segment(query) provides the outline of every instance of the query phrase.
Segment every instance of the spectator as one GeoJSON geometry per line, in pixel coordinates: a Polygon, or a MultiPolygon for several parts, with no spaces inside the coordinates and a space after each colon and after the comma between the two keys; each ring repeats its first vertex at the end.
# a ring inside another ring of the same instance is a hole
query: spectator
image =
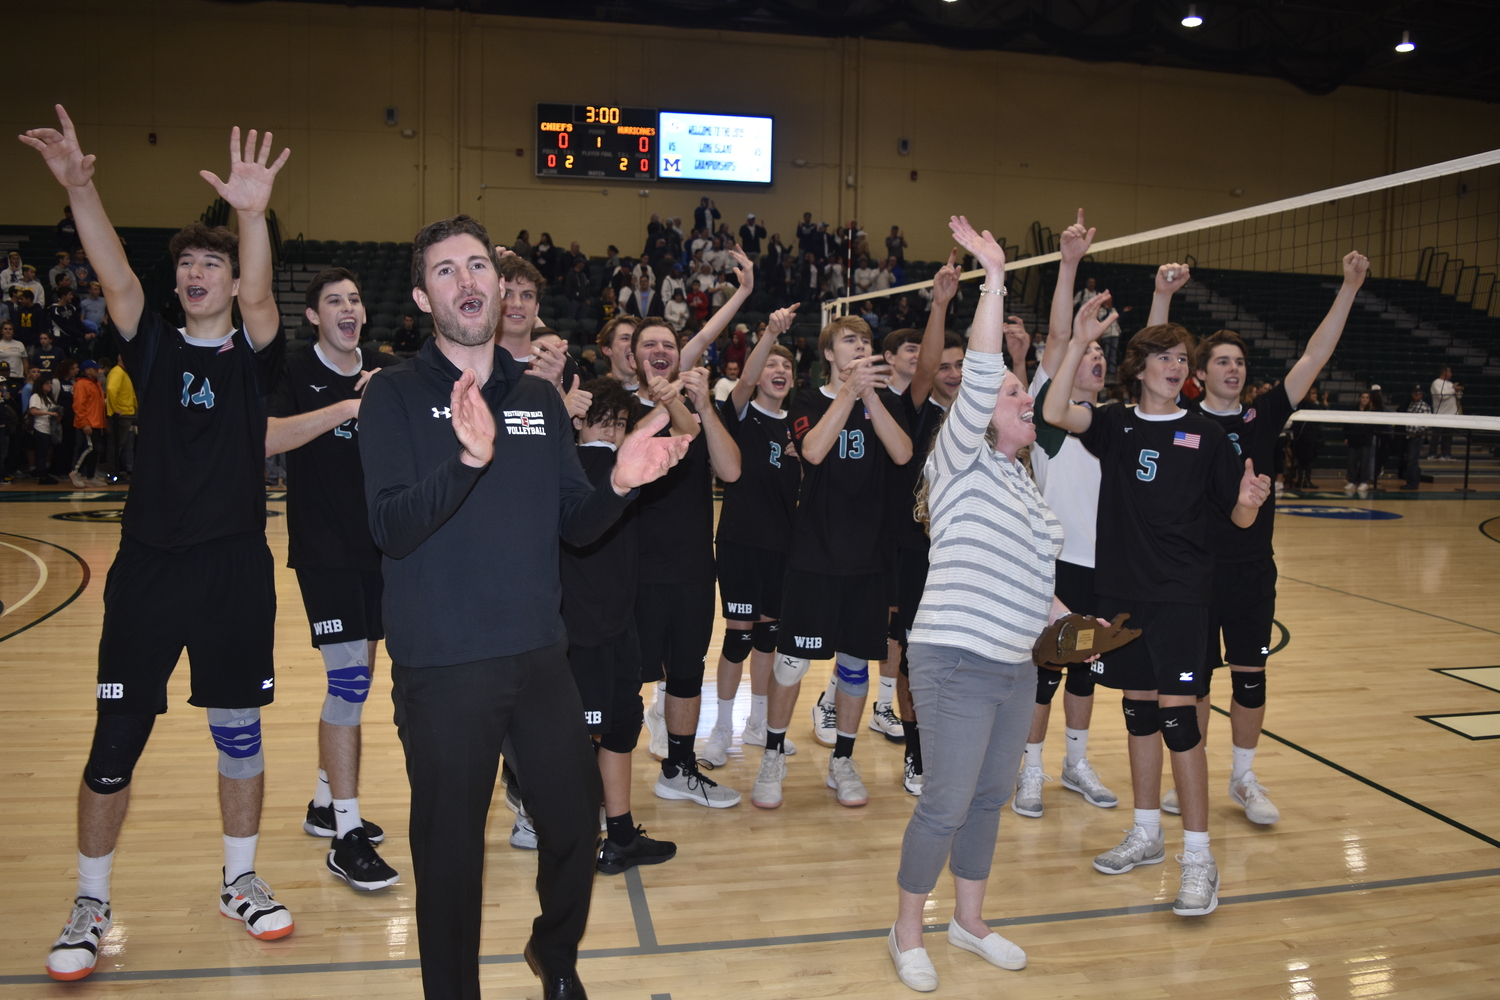
{"type": "Polygon", "coordinates": [[[830,259],[824,267],[824,288],[829,298],[840,298],[846,293],[844,269],[839,259],[835,257],[830,259]]]}
{"type": "Polygon", "coordinates": [[[30,351],[30,364],[41,371],[48,378],[57,377],[61,371],[62,361],[67,358],[67,352],[56,345],[50,332],[43,330],[38,336],[38,344],[30,351]]]}
{"type": "Polygon", "coordinates": [[[524,259],[531,259],[533,251],[532,243],[530,243],[528,230],[521,229],[509,249],[518,256],[524,259]]]}
{"type": "Polygon", "coordinates": [[[28,365],[28,352],[25,345],[15,338],[16,329],[14,323],[7,319],[0,322],[0,361],[9,362],[10,379],[18,384],[13,388],[18,391],[25,370],[28,365]]]}
{"type": "Polygon", "coordinates": [[[552,282],[557,275],[557,269],[559,261],[557,251],[553,244],[549,233],[543,232],[531,255],[532,261],[545,281],[552,282]]]}
{"type": "Polygon", "coordinates": [[[93,333],[82,321],[74,290],[70,287],[65,287],[59,290],[57,302],[47,310],[48,317],[52,324],[54,340],[61,339],[63,345],[76,348],[84,343],[85,336],[93,333]]]}
{"type": "Polygon", "coordinates": [[[891,274],[892,286],[898,286],[905,284],[905,280],[904,267],[901,259],[893,256],[887,258],[887,267],[891,274]]]}
{"type": "Polygon", "coordinates": [[[401,326],[395,331],[392,341],[393,350],[399,357],[413,357],[420,349],[423,338],[421,332],[417,327],[414,315],[407,313],[402,316],[401,326]]]}
{"type": "MultiPolygon", "coordinates": [[[[1290,487],[1312,490],[1318,488],[1310,478],[1317,459],[1322,433],[1321,423],[1314,421],[1296,421],[1291,424],[1290,441],[1294,469],[1292,474],[1293,480],[1290,487]]],[[[1298,403],[1298,410],[1318,409],[1327,409],[1327,392],[1320,397],[1315,385],[1310,387],[1305,398],[1298,403]]]]}
{"type": "Polygon", "coordinates": [[[84,248],[80,246],[73,251],[70,269],[73,276],[73,286],[81,293],[89,284],[97,279],[87,258],[87,254],[84,248]]]}
{"type": "Polygon", "coordinates": [[[757,220],[755,214],[751,213],[747,216],[746,221],[739,229],[739,243],[742,250],[752,261],[758,261],[761,255],[761,242],[768,235],[765,226],[757,220]]]}
{"type": "Polygon", "coordinates": [[[868,256],[868,237],[866,232],[860,228],[856,220],[850,220],[843,234],[843,245],[848,249],[850,257],[855,259],[868,256]]]}
{"type": "Polygon", "coordinates": [[[860,256],[857,261],[853,276],[855,292],[861,294],[872,291],[879,269],[871,265],[867,257],[860,256]]]}
{"type": "Polygon", "coordinates": [[[823,297],[822,267],[812,252],[806,252],[798,268],[794,297],[805,303],[815,303],[821,301],[823,297]]]}
{"type": "Polygon", "coordinates": [[[81,365],[79,377],[75,380],[73,398],[73,426],[75,430],[75,441],[70,479],[76,487],[107,485],[107,481],[97,477],[98,465],[103,446],[103,433],[106,423],[105,389],[100,385],[102,374],[99,364],[92,360],[85,360],[81,365]]]}
{"type": "Polygon", "coordinates": [[[682,289],[679,284],[672,292],[672,298],[664,304],[662,314],[667,323],[676,333],[681,334],[685,331],[691,314],[682,289]]]}
{"type": "Polygon", "coordinates": [[[72,252],[81,246],[73,216],[71,205],[66,205],[63,210],[64,216],[55,227],[56,243],[65,250],[72,252]]]}
{"type": "Polygon", "coordinates": [[[885,240],[886,249],[888,258],[893,258],[897,261],[904,261],[904,251],[908,244],[901,232],[900,227],[893,225],[890,234],[885,240]]]}
{"type": "Polygon", "coordinates": [[[763,259],[760,262],[763,272],[769,276],[779,268],[788,251],[781,241],[780,233],[771,234],[769,243],[762,255],[763,259]]]}
{"type": "Polygon", "coordinates": [[[560,255],[560,273],[565,277],[573,269],[575,262],[580,261],[587,263],[587,257],[581,250],[580,245],[576,240],[569,244],[569,249],[560,255]]]}
{"type": "Polygon", "coordinates": [[[691,283],[686,299],[692,314],[694,328],[701,328],[702,324],[707,320],[710,306],[710,300],[701,280],[695,278],[691,283]]]}
{"type": "Polygon", "coordinates": [[[0,356],[0,483],[8,484],[12,481],[10,459],[11,442],[16,440],[21,424],[19,413],[17,412],[15,394],[11,387],[11,373],[10,362],[0,356]]]}
{"type": "Polygon", "coordinates": [[[656,283],[656,274],[651,265],[649,255],[644,255],[630,270],[629,286],[633,290],[638,289],[640,280],[643,276],[647,279],[649,286],[654,288],[656,283]]]}
{"type": "Polygon", "coordinates": [[[861,311],[860,316],[872,330],[878,330],[883,324],[883,319],[875,306],[875,300],[866,300],[860,303],[861,311]]]}
{"type": "Polygon", "coordinates": [[[827,260],[837,257],[841,248],[841,244],[837,235],[829,230],[827,222],[820,222],[810,241],[812,251],[817,257],[827,260]]]}
{"type": "Polygon", "coordinates": [[[23,289],[31,290],[33,297],[33,301],[40,307],[45,305],[47,301],[46,288],[37,280],[35,268],[30,265],[22,264],[22,280],[16,283],[23,289]]]}
{"type": "Polygon", "coordinates": [[[0,288],[8,294],[10,287],[21,283],[23,264],[20,254],[15,251],[10,251],[7,258],[8,266],[0,272],[0,288]]]}
{"type": "Polygon", "coordinates": [[[871,285],[871,291],[884,291],[895,285],[895,280],[890,268],[890,257],[881,261],[871,285]]]}
{"type": "MultiPolygon", "coordinates": [[[[1444,367],[1437,378],[1433,380],[1430,389],[1432,413],[1439,415],[1455,415],[1459,413],[1459,401],[1462,396],[1462,386],[1455,385],[1452,379],[1452,367],[1444,367]]],[[[1449,429],[1439,427],[1433,429],[1428,454],[1429,460],[1449,462],[1453,461],[1451,451],[1453,434],[1449,429]]]]}
{"type": "Polygon", "coordinates": [[[664,304],[659,295],[653,288],[647,274],[639,277],[636,291],[625,299],[623,312],[627,315],[639,317],[664,316],[664,304]]]}
{"type": "Polygon", "coordinates": [[[658,213],[653,213],[648,223],[645,243],[643,245],[642,256],[650,255],[654,250],[664,228],[658,213]]]}
{"type": "Polygon", "coordinates": [[[136,433],[137,400],[132,381],[122,364],[117,364],[108,371],[105,387],[107,413],[109,417],[113,451],[113,470],[117,479],[122,478],[128,482],[133,472],[134,448],[136,433]]]}
{"type": "Polygon", "coordinates": [[[903,329],[913,327],[917,317],[912,309],[908,296],[902,295],[897,298],[895,306],[886,323],[893,329],[903,329]]]}
{"type": "Polygon", "coordinates": [[[701,260],[701,255],[712,249],[713,243],[712,233],[706,229],[694,229],[692,239],[688,246],[690,257],[696,260],[701,260]]]}
{"type": "MultiPolygon", "coordinates": [[[[1375,455],[1375,439],[1377,430],[1376,425],[1358,423],[1345,425],[1344,430],[1345,442],[1349,450],[1344,491],[1348,495],[1358,494],[1362,498],[1368,495],[1376,480],[1375,455]]],[[[1356,410],[1360,412],[1370,412],[1374,410],[1371,392],[1365,391],[1360,393],[1356,410]]]]}
{"type": "Polygon", "coordinates": [[[620,255],[617,247],[613,245],[608,245],[606,256],[604,263],[604,273],[607,275],[612,275],[615,269],[620,266],[621,260],[620,255]]]}
{"type": "Polygon", "coordinates": [[[591,280],[586,269],[587,259],[580,254],[571,256],[572,264],[563,279],[563,291],[568,303],[568,318],[575,320],[583,319],[589,315],[592,307],[591,280]]]}
{"type": "Polygon", "coordinates": [[[664,302],[670,302],[677,292],[682,292],[685,300],[686,292],[686,284],[684,280],[682,265],[673,263],[671,270],[663,277],[659,287],[659,291],[663,298],[664,302]]]}
{"type": "Polygon", "coordinates": [[[59,277],[66,275],[71,283],[73,277],[71,270],[71,255],[65,251],[59,251],[56,255],[56,264],[48,273],[48,287],[57,288],[59,277]]]}
{"type": "Polygon", "coordinates": [[[601,293],[598,318],[602,324],[608,322],[619,313],[618,299],[614,287],[605,287],[601,293]]]}
{"type": "Polygon", "coordinates": [[[724,375],[714,384],[713,394],[716,401],[721,405],[728,399],[734,388],[738,383],[741,370],[741,362],[727,359],[724,363],[724,375]]]}
{"type": "MultiPolygon", "coordinates": [[[[1399,488],[1404,491],[1413,491],[1419,489],[1421,478],[1420,460],[1422,451],[1422,440],[1429,428],[1423,425],[1406,426],[1406,447],[1403,471],[1405,483],[1399,488]]],[[[1432,409],[1423,396],[1423,389],[1420,383],[1412,386],[1410,397],[1399,411],[1410,414],[1432,414],[1432,409]]]]}
{"type": "Polygon", "coordinates": [[[733,258],[722,238],[716,237],[712,244],[712,248],[703,255],[704,262],[708,264],[712,271],[716,275],[722,274],[733,268],[734,264],[733,258]]]}
{"type": "Polygon", "coordinates": [[[594,347],[585,347],[580,354],[581,366],[585,371],[591,371],[594,377],[599,377],[608,374],[609,366],[607,362],[599,356],[594,347]]]}
{"type": "Polygon", "coordinates": [[[817,233],[818,226],[812,222],[812,215],[809,211],[803,214],[803,221],[796,226],[796,234],[799,254],[815,253],[814,239],[817,233]]]}
{"type": "Polygon", "coordinates": [[[694,228],[711,231],[715,228],[714,223],[721,219],[721,213],[715,205],[713,200],[704,196],[700,201],[700,205],[694,210],[694,228]]]}
{"type": "Polygon", "coordinates": [[[32,472],[38,484],[49,485],[57,484],[58,480],[49,474],[48,469],[54,444],[61,439],[60,408],[56,402],[56,382],[50,377],[39,373],[31,385],[31,392],[26,403],[32,424],[32,440],[35,462],[32,472]]]}

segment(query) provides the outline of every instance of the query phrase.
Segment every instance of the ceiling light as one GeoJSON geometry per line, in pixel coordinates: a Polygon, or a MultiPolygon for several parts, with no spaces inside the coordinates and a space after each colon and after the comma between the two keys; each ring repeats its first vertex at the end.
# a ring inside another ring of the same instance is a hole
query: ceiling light
{"type": "Polygon", "coordinates": [[[1410,40],[1409,31],[1404,30],[1402,33],[1402,41],[1395,46],[1395,51],[1405,53],[1414,51],[1416,47],[1410,40]]]}
{"type": "Polygon", "coordinates": [[[1203,22],[1203,18],[1196,14],[1196,4],[1189,4],[1188,9],[1188,13],[1182,18],[1181,23],[1184,27],[1192,28],[1200,26],[1203,22]]]}

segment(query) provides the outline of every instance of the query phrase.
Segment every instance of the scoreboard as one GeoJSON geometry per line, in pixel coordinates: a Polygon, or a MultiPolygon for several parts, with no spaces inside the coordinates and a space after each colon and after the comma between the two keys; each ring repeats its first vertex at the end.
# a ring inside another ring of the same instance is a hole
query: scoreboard
{"type": "Polygon", "coordinates": [[[658,110],[609,106],[538,103],[537,110],[536,176],[652,181],[657,180],[658,110]]]}

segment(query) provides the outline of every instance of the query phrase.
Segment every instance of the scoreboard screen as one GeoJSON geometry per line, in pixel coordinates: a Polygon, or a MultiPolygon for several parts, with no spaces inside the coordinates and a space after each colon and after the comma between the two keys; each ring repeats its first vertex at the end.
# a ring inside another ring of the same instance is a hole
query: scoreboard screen
{"type": "Polygon", "coordinates": [[[660,127],[659,175],[662,179],[758,184],[772,183],[773,119],[769,117],[708,114],[664,110],[659,113],[660,127]]]}
{"type": "Polygon", "coordinates": [[[538,103],[537,108],[538,129],[536,176],[651,181],[657,180],[658,114],[656,109],[606,106],[538,103]]]}

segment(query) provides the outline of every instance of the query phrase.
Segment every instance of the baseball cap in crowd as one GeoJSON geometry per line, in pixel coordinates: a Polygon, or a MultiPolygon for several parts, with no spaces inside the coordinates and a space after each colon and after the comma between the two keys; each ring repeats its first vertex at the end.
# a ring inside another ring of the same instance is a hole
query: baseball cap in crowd
{"type": "Polygon", "coordinates": [[[1378,391],[1382,391],[1382,387],[1378,384],[1372,384],[1370,387],[1370,391],[1374,392],[1378,391]]]}
{"type": "Polygon", "coordinates": [[[87,359],[80,363],[80,371],[87,371],[90,369],[97,369],[100,367],[98,363],[91,359],[87,359]]]}

